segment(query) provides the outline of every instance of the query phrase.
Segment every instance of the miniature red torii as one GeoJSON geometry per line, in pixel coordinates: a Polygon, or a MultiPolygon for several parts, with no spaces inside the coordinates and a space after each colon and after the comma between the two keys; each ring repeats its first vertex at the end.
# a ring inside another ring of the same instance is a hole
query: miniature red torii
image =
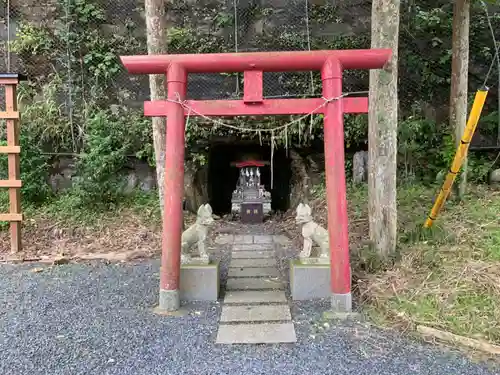
{"type": "Polygon", "coordinates": [[[167,100],[145,102],[144,109],[146,116],[167,116],[165,167],[165,190],[159,308],[170,311],[179,309],[180,297],[179,291],[184,167],[185,119],[187,115],[197,116],[286,115],[317,113],[324,114],[324,143],[330,253],[331,285],[331,302],[333,311],[343,312],[352,311],[351,281],[345,172],[343,114],[348,113],[368,113],[368,98],[351,98],[342,96],[342,74],[344,69],[381,69],[391,58],[391,49],[369,49],[363,50],[273,52],[216,54],[160,55],[124,56],[120,59],[130,74],[166,74],[167,100]],[[287,71],[321,71],[323,85],[322,98],[298,99],[263,99],[263,72],[283,72],[287,71]],[[244,100],[186,100],[188,73],[219,73],[244,72],[244,100]]]}

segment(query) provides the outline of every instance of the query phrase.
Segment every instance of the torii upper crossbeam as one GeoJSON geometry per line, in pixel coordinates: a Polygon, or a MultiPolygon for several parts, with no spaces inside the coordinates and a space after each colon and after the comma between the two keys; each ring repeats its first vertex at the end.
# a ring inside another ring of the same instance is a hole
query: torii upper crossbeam
{"type": "Polygon", "coordinates": [[[165,189],[162,253],[160,277],[160,309],[175,310],[180,307],[179,292],[183,185],[184,169],[185,117],[188,113],[192,116],[274,115],[320,113],[324,114],[324,139],[328,218],[328,228],[330,245],[332,309],[336,311],[348,311],[352,309],[347,207],[344,162],[344,140],[343,113],[366,113],[368,109],[368,98],[342,98],[342,72],[346,69],[381,69],[391,57],[391,50],[383,49],[366,50],[317,51],[307,52],[279,52],[212,54],[126,56],[120,58],[130,74],[166,74],[168,99],[164,101],[145,102],[145,115],[150,116],[167,116],[166,152],[165,157],[165,189]],[[263,98],[263,72],[312,71],[321,71],[323,98],[309,99],[282,99],[268,100],[263,98]],[[219,72],[244,72],[244,100],[230,100],[186,101],[188,73],[214,73],[219,72]]]}

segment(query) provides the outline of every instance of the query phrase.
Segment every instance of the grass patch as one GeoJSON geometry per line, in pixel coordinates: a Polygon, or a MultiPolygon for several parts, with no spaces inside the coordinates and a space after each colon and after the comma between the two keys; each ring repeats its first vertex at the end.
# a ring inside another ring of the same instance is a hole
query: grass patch
{"type": "MultiPolygon", "coordinates": [[[[148,193],[138,191],[123,198],[119,203],[106,206],[90,206],[82,207],[79,203],[78,198],[70,193],[60,195],[41,204],[23,204],[22,209],[27,225],[34,220],[52,220],[55,222],[64,222],[68,225],[77,226],[84,226],[90,229],[101,227],[112,217],[118,217],[125,212],[129,212],[139,216],[147,222],[159,222],[161,215],[158,200],[158,195],[156,191],[148,193]]],[[[6,190],[0,193],[0,212],[8,212],[9,208],[9,199],[6,190]]],[[[0,229],[8,227],[8,222],[0,222],[0,229]]]]}
{"type": "Polygon", "coordinates": [[[364,273],[358,283],[360,294],[365,300],[368,312],[379,323],[412,328],[420,324],[468,337],[486,340],[500,346],[500,192],[483,187],[474,187],[461,203],[448,202],[431,230],[425,230],[421,227],[432,204],[435,190],[423,187],[401,188],[398,197],[399,229],[399,261],[388,269],[374,273],[364,273]]]}
{"type": "MultiPolygon", "coordinates": [[[[22,233],[23,251],[15,256],[24,259],[51,259],[61,253],[75,260],[86,256],[119,261],[126,259],[155,256],[161,250],[161,218],[157,191],[149,193],[136,192],[121,199],[112,205],[96,205],[82,206],[78,197],[70,193],[61,195],[40,205],[23,204],[24,219],[22,233]]],[[[7,223],[0,223],[0,260],[7,259],[10,247],[10,237],[7,223]]],[[[8,212],[8,201],[3,196],[0,201],[0,212],[8,212]]],[[[186,226],[192,221],[192,216],[185,215],[186,226]]]]}

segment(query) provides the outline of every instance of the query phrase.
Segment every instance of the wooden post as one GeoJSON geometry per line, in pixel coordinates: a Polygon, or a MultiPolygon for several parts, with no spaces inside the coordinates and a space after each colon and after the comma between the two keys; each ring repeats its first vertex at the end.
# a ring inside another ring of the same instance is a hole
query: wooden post
{"type": "Polygon", "coordinates": [[[5,112],[0,112],[0,119],[5,120],[6,124],[7,146],[0,146],[0,154],[8,154],[8,180],[0,180],[0,188],[9,188],[9,213],[4,214],[0,214],[0,221],[6,221],[10,222],[11,249],[12,253],[18,252],[22,250],[21,235],[21,224],[23,217],[21,211],[20,191],[22,184],[20,177],[20,144],[19,115],[17,103],[17,86],[24,77],[18,74],[6,73],[8,74],[0,74],[0,85],[5,86],[5,112]]]}

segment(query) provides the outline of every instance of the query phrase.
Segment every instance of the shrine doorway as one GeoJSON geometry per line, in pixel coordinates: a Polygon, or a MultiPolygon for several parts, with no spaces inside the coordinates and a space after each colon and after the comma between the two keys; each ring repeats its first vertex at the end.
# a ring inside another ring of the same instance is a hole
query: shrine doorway
{"type": "MultiPolygon", "coordinates": [[[[231,195],[235,188],[239,175],[239,170],[230,164],[242,160],[242,158],[253,158],[271,162],[271,150],[270,146],[265,144],[261,145],[257,142],[236,142],[232,143],[222,142],[211,144],[208,159],[208,186],[209,202],[213,210],[216,215],[222,216],[231,212],[231,195]]],[[[290,206],[291,180],[292,174],[290,163],[286,150],[282,148],[275,148],[272,153],[273,167],[273,182],[271,187],[271,165],[261,166],[261,182],[267,191],[271,192],[271,207],[274,212],[280,212],[288,210],[290,206]]]]}

